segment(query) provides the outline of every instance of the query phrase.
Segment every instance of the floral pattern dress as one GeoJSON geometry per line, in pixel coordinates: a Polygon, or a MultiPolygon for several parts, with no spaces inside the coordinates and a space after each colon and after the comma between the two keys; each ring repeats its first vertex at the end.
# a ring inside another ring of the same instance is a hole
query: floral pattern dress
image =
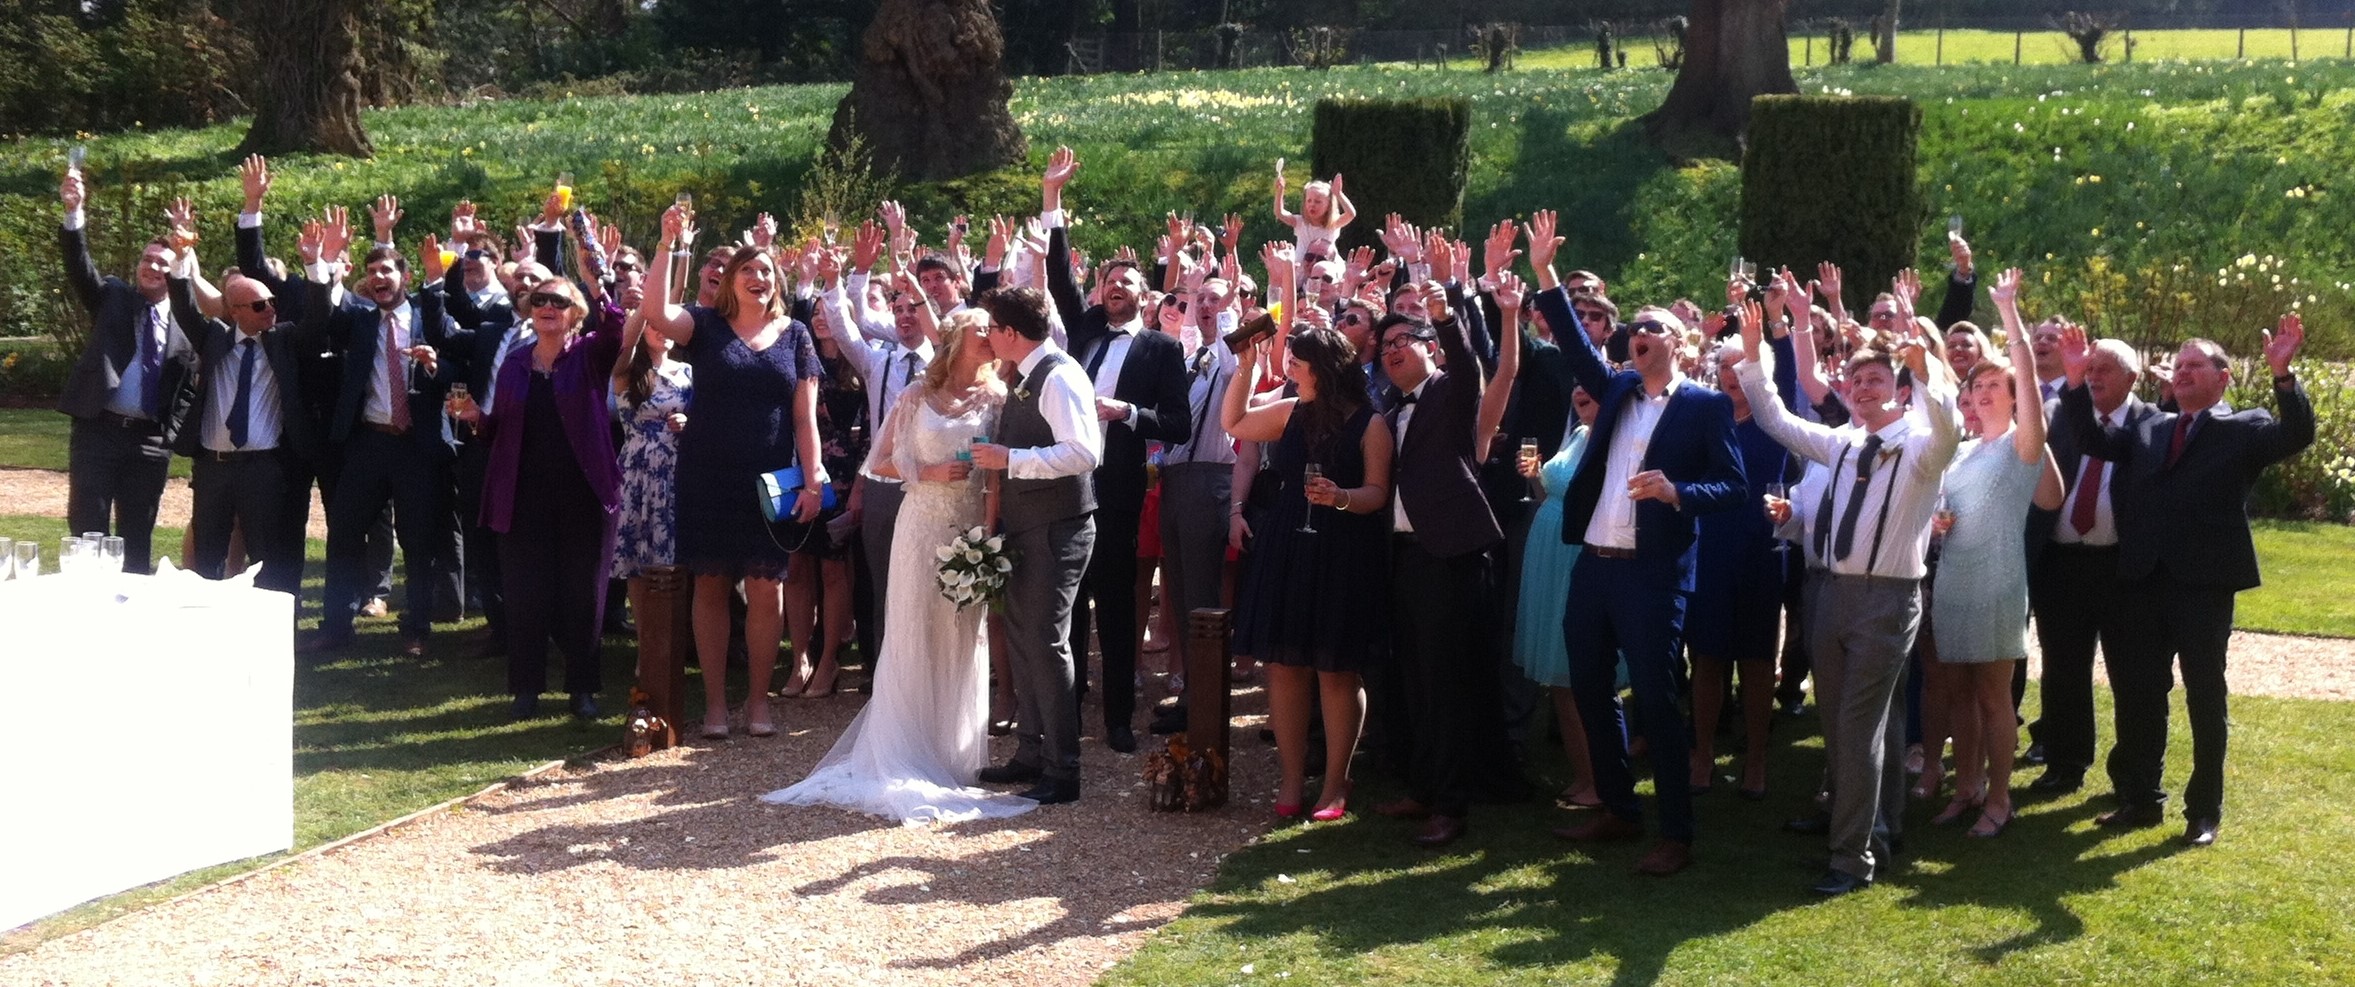
{"type": "Polygon", "coordinates": [[[667,426],[672,415],[687,412],[692,396],[692,366],[673,358],[656,367],[651,396],[632,413],[624,403],[620,410],[627,433],[619,457],[622,475],[620,516],[611,574],[613,578],[635,578],[645,566],[676,563],[675,478],[679,436],[667,426]]]}

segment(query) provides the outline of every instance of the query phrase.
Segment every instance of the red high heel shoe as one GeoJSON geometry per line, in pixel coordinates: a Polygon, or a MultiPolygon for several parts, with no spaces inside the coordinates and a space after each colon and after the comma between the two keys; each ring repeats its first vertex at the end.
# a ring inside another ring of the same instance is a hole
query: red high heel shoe
{"type": "Polygon", "coordinates": [[[1343,798],[1334,802],[1330,805],[1316,810],[1309,816],[1311,820],[1317,822],[1333,822],[1344,818],[1348,815],[1347,799],[1343,798]]]}
{"type": "Polygon", "coordinates": [[[1274,812],[1278,818],[1287,819],[1299,818],[1302,814],[1303,806],[1297,803],[1275,803],[1274,812]]]}

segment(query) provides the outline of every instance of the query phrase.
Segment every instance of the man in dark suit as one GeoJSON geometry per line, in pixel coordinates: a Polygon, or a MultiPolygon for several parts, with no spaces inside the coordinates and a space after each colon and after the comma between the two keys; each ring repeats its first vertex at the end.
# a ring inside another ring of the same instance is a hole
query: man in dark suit
{"type": "MultiPolygon", "coordinates": [[[[292,509],[307,530],[311,488],[316,482],[323,505],[331,501],[341,465],[341,443],[328,441],[318,426],[332,412],[342,382],[342,354],[330,339],[302,336],[297,355],[300,409],[313,427],[316,449],[311,460],[287,460],[287,483],[297,500],[292,509]]],[[[290,280],[275,269],[267,254],[262,226],[264,202],[272,180],[265,156],[251,154],[239,168],[245,200],[236,224],[235,243],[236,266],[242,275],[257,280],[272,297],[278,321],[301,324],[307,292],[300,274],[290,280]]],[[[366,594],[372,605],[381,603],[390,594],[395,537],[389,510],[381,513],[366,535],[366,594]]],[[[305,238],[304,249],[316,251],[316,239],[305,238]]],[[[305,265],[317,258],[303,257],[305,265]]]]}
{"type": "MultiPolygon", "coordinates": [[[[365,532],[389,499],[395,506],[396,529],[405,568],[406,602],[400,619],[406,654],[423,655],[440,567],[442,528],[449,520],[449,469],[453,453],[440,425],[449,372],[424,340],[453,333],[437,293],[407,294],[408,266],[396,248],[379,247],[366,254],[358,294],[338,300],[328,259],[312,263],[303,326],[305,333],[324,333],[343,354],[343,378],[334,409],[323,427],[330,441],[344,443],[342,470],[328,512],[326,608],[313,649],[333,648],[349,642],[363,577],[365,532]]],[[[351,239],[347,215],[336,208],[322,233],[321,258],[339,258],[351,239]]]]}
{"type": "Polygon", "coordinates": [[[2119,533],[2118,572],[2126,614],[2120,646],[2109,667],[2115,700],[2116,743],[2107,766],[2120,807],[2096,819],[2104,827],[2133,828],[2159,824],[2167,796],[2163,784],[2168,708],[2176,661],[2181,661],[2193,739],[2193,769],[2184,792],[2187,844],[2212,845],[2220,820],[2228,724],[2226,662],[2237,592],[2260,585],[2260,575],[2247,521],[2246,499],[2263,470],[2306,449],[2317,433],[2313,407],[2292,372],[2291,362],[2303,341],[2302,321],[2295,313],[2283,316],[2263,347],[2280,419],[2260,409],[2231,409],[2220,402],[2232,374],[2228,355],[2214,342],[2196,338],[2183,344],[2174,364],[2174,392],[2180,411],[2151,414],[2114,430],[2101,427],[2086,380],[2090,359],[2083,329],[2064,329],[2060,347],[2066,386],[2060,394],[2064,419],[2083,451],[2116,464],[2115,495],[2119,533]]]}
{"type": "MultiPolygon", "coordinates": [[[[1390,591],[1393,625],[1390,664],[1399,687],[1385,694],[1404,699],[1409,743],[1408,797],[1376,808],[1380,815],[1426,820],[1411,841],[1425,847],[1443,847],[1461,838],[1474,792],[1497,785],[1488,779],[1513,776],[1513,755],[1503,722],[1500,638],[1494,632],[1495,557],[1503,532],[1480,486],[1478,445],[1484,402],[1499,415],[1513,382],[1504,368],[1491,394],[1483,360],[1441,286],[1426,284],[1404,289],[1405,306],[1417,313],[1387,315],[1377,324],[1378,351],[1390,380],[1399,390],[1388,417],[1394,443],[1390,591]]],[[[1498,303],[1505,328],[1517,338],[1521,286],[1514,281],[1508,298],[1498,303]]]]}
{"type": "Polygon", "coordinates": [[[1042,181],[1043,220],[1048,229],[1047,284],[1070,342],[1069,350],[1094,383],[1097,416],[1104,430],[1103,459],[1094,476],[1097,539],[1071,623],[1072,651],[1082,669],[1091,620],[1088,602],[1093,600],[1103,664],[1103,696],[1106,744],[1122,754],[1136,749],[1133,728],[1138,618],[1135,608],[1136,553],[1141,511],[1148,483],[1146,468],[1147,442],[1182,443],[1190,437],[1188,381],[1182,344],[1172,337],[1146,326],[1139,305],[1144,279],[1134,262],[1116,261],[1103,267],[1100,303],[1088,306],[1071,273],[1070,250],[1061,204],[1062,189],[1079,168],[1069,148],[1057,148],[1042,181]]]}
{"type": "Polygon", "coordinates": [[[65,385],[57,408],[74,419],[69,440],[68,528],[73,532],[104,531],[125,538],[125,571],[148,572],[154,525],[168,470],[171,447],[193,403],[196,350],[169,315],[167,282],[177,254],[170,241],[160,237],[146,245],[133,284],[99,274],[88,250],[83,209],[87,189],[79,169],[68,171],[60,187],[65,213],[59,240],[69,287],[92,317],[93,330],[65,385]]]}
{"type": "MultiPolygon", "coordinates": [[[[2031,568],[2030,590],[2042,660],[2041,718],[2028,725],[2034,742],[2045,751],[2046,768],[2029,789],[2053,796],[2077,790],[2094,759],[2095,733],[2092,673],[2097,644],[2110,663],[2116,663],[2125,620],[2118,573],[2119,532],[2115,507],[2117,464],[2086,453],[2072,430],[2055,426],[2047,442],[2063,472],[2067,492],[2058,511],[2031,513],[2031,544],[2042,546],[2031,568]]],[[[2133,429],[2156,410],[2133,395],[2132,388],[2140,373],[2140,359],[2133,347],[2120,340],[2106,339],[2095,344],[2084,375],[2096,416],[2105,429],[2133,429]]],[[[2047,404],[2048,420],[2062,421],[2058,399],[2047,404]]]]}
{"type": "Polygon", "coordinates": [[[281,321],[270,289],[258,279],[233,275],[221,289],[230,324],[204,317],[197,311],[191,283],[198,270],[192,250],[170,286],[174,316],[201,354],[202,373],[190,427],[182,429],[174,450],[193,459],[192,570],[211,579],[224,578],[223,565],[233,530],[243,528],[246,554],[262,564],[258,587],[299,594],[308,490],[297,491],[289,481],[304,473],[316,453],[315,424],[302,406],[298,362],[301,346],[294,324],[281,321]]]}
{"type": "Polygon", "coordinates": [[[1661,842],[1637,864],[1637,872],[1660,877],[1688,867],[1695,833],[1689,789],[1675,782],[1687,776],[1690,733],[1678,704],[1683,614],[1692,589],[1698,515],[1740,506],[1747,496],[1730,398],[1684,378],[1677,368],[1676,349],[1685,327],[1663,308],[1641,308],[1628,323],[1630,369],[1613,372],[1579,325],[1567,292],[1560,289],[1550,266],[1558,239],[1553,214],[1540,211],[1530,223],[1530,254],[1539,276],[1538,308],[1555,328],[1574,380],[1600,403],[1587,448],[1567,492],[1560,538],[1584,546],[1574,568],[1564,626],[1573,682],[1605,811],[1584,826],[1556,831],[1558,836],[1580,842],[1637,839],[1643,832],[1614,677],[1620,655],[1625,656],[1657,778],[1661,842]]]}

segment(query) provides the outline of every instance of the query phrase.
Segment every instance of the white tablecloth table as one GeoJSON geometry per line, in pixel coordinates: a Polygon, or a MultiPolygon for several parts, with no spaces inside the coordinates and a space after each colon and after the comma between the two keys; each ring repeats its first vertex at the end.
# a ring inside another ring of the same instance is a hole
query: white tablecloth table
{"type": "Polygon", "coordinates": [[[7,929],[98,897],[215,864],[288,849],[292,844],[292,596],[172,572],[163,576],[79,574],[0,583],[0,682],[6,682],[8,739],[0,748],[0,839],[10,857],[7,877],[0,879],[0,929],[7,929]]]}

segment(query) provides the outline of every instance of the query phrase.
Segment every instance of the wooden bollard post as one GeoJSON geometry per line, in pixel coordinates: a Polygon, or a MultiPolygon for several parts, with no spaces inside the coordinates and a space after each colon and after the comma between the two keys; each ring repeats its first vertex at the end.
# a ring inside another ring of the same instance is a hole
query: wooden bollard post
{"type": "Polygon", "coordinates": [[[1190,612],[1186,662],[1187,745],[1195,752],[1216,752],[1218,763],[1226,764],[1230,752],[1231,690],[1231,611],[1204,607],[1190,612]]]}
{"type": "MultiPolygon", "coordinates": [[[[691,638],[690,624],[692,583],[684,569],[670,565],[653,565],[641,569],[644,588],[641,601],[645,612],[638,613],[638,687],[649,696],[648,707],[672,726],[672,736],[684,731],[685,660],[691,638]]],[[[669,746],[675,738],[659,745],[669,746]]]]}

